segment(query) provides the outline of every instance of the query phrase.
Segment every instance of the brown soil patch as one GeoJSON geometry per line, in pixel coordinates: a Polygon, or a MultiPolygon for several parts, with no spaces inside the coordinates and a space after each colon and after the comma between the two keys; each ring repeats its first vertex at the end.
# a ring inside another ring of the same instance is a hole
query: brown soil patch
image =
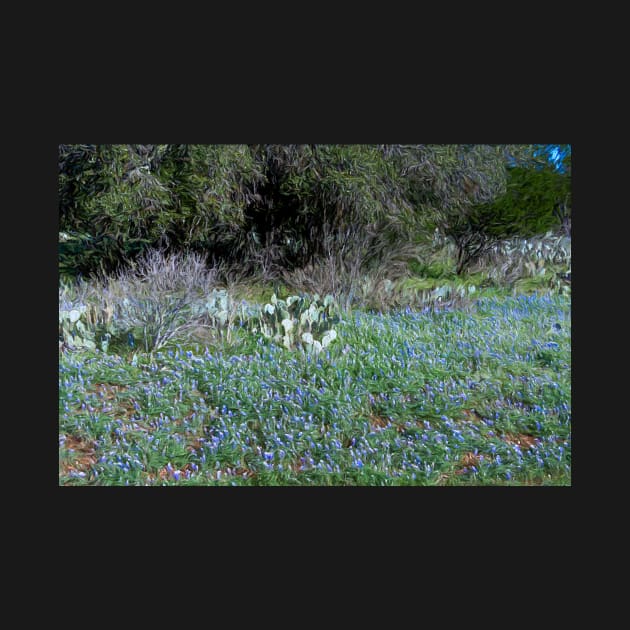
{"type": "Polygon", "coordinates": [[[391,423],[389,420],[380,416],[373,414],[369,416],[371,426],[377,430],[381,430],[389,426],[391,423]]]}
{"type": "Polygon", "coordinates": [[[463,469],[473,466],[478,466],[482,458],[482,454],[476,454],[472,452],[467,452],[462,455],[459,464],[459,468],[454,471],[454,474],[459,475],[464,474],[465,470],[463,469]]]}
{"type": "Polygon", "coordinates": [[[248,468],[242,467],[236,467],[233,471],[235,475],[241,476],[245,475],[244,476],[248,478],[256,476],[256,472],[248,468]]]}
{"type": "Polygon", "coordinates": [[[115,385],[107,383],[95,383],[90,391],[95,393],[99,395],[103,394],[103,399],[107,400],[111,400],[117,397],[117,394],[122,391],[126,391],[128,386],[120,385],[115,385]]]}
{"type": "Polygon", "coordinates": [[[533,436],[528,434],[515,434],[507,432],[500,437],[505,441],[510,444],[515,444],[522,448],[528,449],[535,445],[539,443],[539,440],[533,436]]]}
{"type": "Polygon", "coordinates": [[[201,449],[202,449],[205,444],[205,441],[201,441],[203,440],[199,438],[194,438],[187,446],[186,448],[191,452],[201,449]]]}
{"type": "Polygon", "coordinates": [[[93,443],[78,437],[68,434],[62,448],[71,449],[75,451],[88,452],[93,452],[93,443]]]}
{"type": "MultiPolygon", "coordinates": [[[[181,467],[182,468],[169,470],[166,466],[162,467],[155,475],[151,474],[147,474],[147,480],[152,483],[156,478],[163,481],[166,480],[175,480],[174,472],[179,469],[180,475],[179,480],[186,479],[186,472],[190,471],[191,475],[195,473],[191,463],[187,463],[181,467]]],[[[230,476],[234,475],[250,477],[256,476],[256,472],[248,468],[240,466],[233,467],[235,468],[230,467],[230,472],[224,469],[220,470],[222,476],[230,476]]]]}
{"type": "Polygon", "coordinates": [[[109,402],[114,401],[115,405],[113,409],[109,413],[114,413],[126,419],[130,418],[136,411],[134,404],[135,400],[126,397],[122,398],[118,395],[128,389],[126,385],[117,385],[106,383],[96,383],[88,392],[99,397],[99,400],[109,402]]]}
{"type": "Polygon", "coordinates": [[[463,421],[474,422],[482,422],[483,420],[482,416],[474,409],[462,409],[463,421]]]}
{"type": "Polygon", "coordinates": [[[68,475],[72,472],[86,472],[90,467],[96,463],[95,451],[93,443],[75,436],[68,435],[64,443],[60,448],[60,452],[68,453],[70,457],[69,461],[60,462],[60,474],[68,475]]]}
{"type": "Polygon", "coordinates": [[[165,466],[157,472],[157,476],[160,480],[173,479],[174,477],[173,473],[174,473],[176,469],[174,467],[171,471],[165,466]]]}
{"type": "Polygon", "coordinates": [[[466,467],[473,466],[478,466],[481,460],[480,454],[476,454],[472,452],[467,452],[462,456],[461,460],[461,464],[466,467]]]}

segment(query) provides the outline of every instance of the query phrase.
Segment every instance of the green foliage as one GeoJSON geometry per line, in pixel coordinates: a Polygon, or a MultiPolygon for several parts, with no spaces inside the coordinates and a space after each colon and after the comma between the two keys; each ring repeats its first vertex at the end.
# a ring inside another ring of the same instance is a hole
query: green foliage
{"type": "Polygon", "coordinates": [[[146,247],[167,245],[176,250],[192,246],[211,246],[218,240],[228,246],[233,232],[243,221],[243,211],[252,187],[261,176],[246,145],[59,145],[59,192],[60,230],[72,237],[60,244],[60,254],[66,267],[85,274],[99,270],[109,270],[136,258],[146,247]]]}
{"type": "Polygon", "coordinates": [[[550,230],[558,229],[566,216],[568,204],[570,203],[570,177],[548,167],[526,168],[517,166],[509,169],[506,192],[491,202],[476,204],[459,213],[454,213],[443,231],[456,243],[458,250],[457,272],[461,273],[464,269],[477,260],[496,243],[516,237],[525,238],[541,235],[550,230]]]}
{"type": "Polygon", "coordinates": [[[378,222],[380,231],[396,228],[409,207],[402,193],[399,172],[378,145],[60,145],[59,170],[60,230],[72,237],[59,246],[64,267],[86,274],[99,268],[110,269],[134,259],[147,247],[167,245],[174,250],[193,249],[214,258],[238,263],[251,271],[261,269],[271,277],[281,268],[299,267],[324,254],[322,236],[341,233],[340,246],[352,244],[347,235],[378,222]]]}
{"type": "Polygon", "coordinates": [[[279,277],[282,272],[304,267],[343,250],[347,255],[366,230],[377,224],[380,232],[400,229],[400,219],[408,205],[402,195],[398,175],[391,162],[377,145],[256,145],[253,150],[264,167],[266,182],[258,188],[259,200],[247,210],[248,226],[247,243],[240,251],[241,258],[251,261],[256,269],[261,269],[266,277],[279,277]]]}
{"type": "Polygon", "coordinates": [[[452,279],[456,277],[455,268],[449,261],[433,261],[426,263],[411,260],[409,264],[410,271],[416,276],[429,279],[452,279]]]}
{"type": "Polygon", "coordinates": [[[410,194],[419,209],[437,210],[464,206],[472,202],[490,201],[505,190],[505,165],[508,158],[522,154],[527,145],[471,145],[451,144],[449,145],[403,145],[394,149],[396,160],[405,175],[410,194]]]}
{"type": "Polygon", "coordinates": [[[58,250],[59,270],[61,274],[71,277],[78,275],[86,276],[99,272],[109,272],[118,269],[122,261],[135,258],[145,251],[151,242],[149,239],[115,237],[104,234],[93,235],[86,233],[62,232],[59,237],[58,250]]]}
{"type": "MultiPolygon", "coordinates": [[[[539,206],[541,183],[531,178],[541,160],[539,145],[163,145],[59,145],[59,194],[60,230],[65,236],[59,242],[60,263],[64,272],[90,273],[117,269],[130,264],[148,248],[166,246],[172,251],[193,250],[212,260],[228,262],[272,281],[293,270],[331,258],[361,260],[361,268],[353,266],[353,282],[384,241],[402,251],[407,244],[420,244],[437,229],[455,239],[473,258],[499,229],[494,222],[498,211],[491,207],[501,195],[512,213],[516,201],[506,199],[530,194],[539,206]],[[515,165],[509,187],[506,166],[515,165]]],[[[566,195],[561,204],[556,204],[556,213],[565,215],[571,197],[566,195]]],[[[539,228],[544,217],[537,211],[534,227],[539,228]]]]}
{"type": "Polygon", "coordinates": [[[509,178],[507,192],[492,203],[476,206],[470,218],[475,226],[486,231],[489,236],[500,240],[517,236],[526,238],[542,234],[557,227],[559,223],[556,209],[570,194],[570,180],[564,175],[550,169],[529,169],[518,167],[509,170],[509,178]]]}
{"type": "Polygon", "coordinates": [[[245,225],[245,209],[257,199],[256,187],[265,181],[262,165],[256,158],[250,146],[246,145],[167,145],[158,171],[160,178],[168,184],[176,201],[177,219],[166,227],[169,240],[176,248],[219,248],[223,250],[233,247],[245,225]]]}

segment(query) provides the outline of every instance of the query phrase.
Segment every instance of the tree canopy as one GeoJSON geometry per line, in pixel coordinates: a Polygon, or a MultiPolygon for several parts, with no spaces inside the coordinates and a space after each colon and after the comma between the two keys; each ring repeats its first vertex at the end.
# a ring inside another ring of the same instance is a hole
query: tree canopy
{"type": "Polygon", "coordinates": [[[84,273],[123,265],[148,247],[197,250],[211,258],[253,267],[263,251],[272,264],[285,268],[300,267],[322,256],[327,236],[338,235],[337,242],[345,244],[367,231],[388,237],[392,243],[414,242],[437,229],[460,246],[462,269],[480,252],[479,244],[517,234],[529,234],[563,222],[570,213],[570,147],[566,145],[228,145],[59,145],[60,265],[84,273]],[[552,154],[562,169],[549,166],[552,154]]]}

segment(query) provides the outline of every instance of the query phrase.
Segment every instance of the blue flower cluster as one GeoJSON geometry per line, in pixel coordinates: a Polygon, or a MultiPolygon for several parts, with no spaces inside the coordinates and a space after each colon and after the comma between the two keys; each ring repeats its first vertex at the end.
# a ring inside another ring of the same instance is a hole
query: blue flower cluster
{"type": "Polygon", "coordinates": [[[368,484],[502,483],[570,474],[570,303],[566,297],[532,296],[479,301],[470,312],[447,310],[424,312],[405,311],[388,315],[358,312],[337,326],[341,342],[317,356],[288,350],[261,339],[221,351],[174,347],[153,356],[136,355],[136,361],[103,353],[62,356],[59,371],[60,454],[67,437],[81,435],[94,447],[94,459],[65,473],[60,462],[62,481],[114,485],[192,484],[368,484]],[[557,353],[546,363],[541,363],[537,351],[557,353]]]}

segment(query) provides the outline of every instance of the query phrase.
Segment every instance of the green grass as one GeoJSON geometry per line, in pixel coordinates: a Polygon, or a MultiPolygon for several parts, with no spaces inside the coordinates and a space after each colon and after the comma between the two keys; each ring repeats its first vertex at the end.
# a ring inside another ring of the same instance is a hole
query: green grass
{"type": "Polygon", "coordinates": [[[59,355],[59,484],[66,485],[571,485],[570,296],[537,293],[529,296],[481,297],[464,310],[410,310],[381,315],[355,311],[336,326],[338,338],[317,357],[276,346],[244,329],[229,344],[203,348],[199,345],[179,346],[150,355],[135,353],[70,352],[59,355]]]}

